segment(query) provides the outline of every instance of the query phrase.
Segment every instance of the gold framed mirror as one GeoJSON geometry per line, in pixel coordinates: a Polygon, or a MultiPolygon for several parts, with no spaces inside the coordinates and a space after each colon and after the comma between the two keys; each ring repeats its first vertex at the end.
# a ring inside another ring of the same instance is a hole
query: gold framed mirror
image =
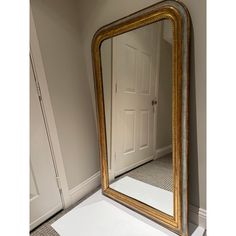
{"type": "Polygon", "coordinates": [[[97,110],[101,169],[101,182],[103,194],[163,225],[180,235],[188,236],[188,148],[189,136],[188,132],[189,102],[189,61],[190,17],[186,8],[182,3],[175,1],[163,1],[103,27],[95,33],[92,43],[92,54],[97,110]]]}

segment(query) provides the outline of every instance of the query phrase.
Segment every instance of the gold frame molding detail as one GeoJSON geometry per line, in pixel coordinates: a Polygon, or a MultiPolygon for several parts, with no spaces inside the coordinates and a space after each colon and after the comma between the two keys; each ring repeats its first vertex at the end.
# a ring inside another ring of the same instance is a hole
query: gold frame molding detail
{"type": "Polygon", "coordinates": [[[158,3],[105,26],[101,28],[95,33],[92,43],[92,53],[94,80],[95,88],[98,123],[99,150],[101,167],[101,182],[103,194],[112,199],[134,210],[159,223],[182,236],[188,236],[188,167],[189,133],[189,75],[190,17],[187,8],[181,3],[177,1],[163,1],[158,3]],[[121,34],[164,19],[170,19],[173,26],[173,55],[172,64],[173,68],[172,97],[172,129],[173,159],[174,187],[174,215],[171,216],[128,196],[121,193],[109,187],[109,179],[105,118],[105,112],[102,73],[100,47],[103,41],[110,38],[121,34]]]}

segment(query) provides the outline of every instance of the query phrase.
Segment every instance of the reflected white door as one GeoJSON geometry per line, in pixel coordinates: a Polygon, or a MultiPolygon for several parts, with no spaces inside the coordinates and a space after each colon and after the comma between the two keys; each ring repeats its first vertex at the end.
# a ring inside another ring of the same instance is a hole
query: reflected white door
{"type": "Polygon", "coordinates": [[[60,194],[57,183],[56,178],[55,171],[52,158],[48,139],[43,116],[38,95],[37,92],[35,80],[32,68],[32,65],[30,65],[30,228],[31,230],[57,212],[62,208],[62,204],[60,194]]]}
{"type": "Polygon", "coordinates": [[[150,25],[118,36],[113,39],[113,85],[112,124],[113,162],[113,169],[115,177],[135,167],[153,159],[154,155],[154,109],[151,101],[155,99],[156,74],[157,42],[157,25],[150,25]]]}

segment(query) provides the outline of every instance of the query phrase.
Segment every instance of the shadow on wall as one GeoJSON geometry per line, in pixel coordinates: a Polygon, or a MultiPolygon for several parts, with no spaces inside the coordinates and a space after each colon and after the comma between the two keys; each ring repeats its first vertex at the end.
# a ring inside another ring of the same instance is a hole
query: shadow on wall
{"type": "Polygon", "coordinates": [[[196,91],[195,70],[195,58],[194,35],[194,31],[192,23],[191,24],[191,47],[190,52],[191,56],[190,61],[190,135],[189,156],[189,201],[192,205],[196,206],[200,206],[199,193],[199,184],[198,151],[197,129],[197,119],[196,98],[196,91]]]}

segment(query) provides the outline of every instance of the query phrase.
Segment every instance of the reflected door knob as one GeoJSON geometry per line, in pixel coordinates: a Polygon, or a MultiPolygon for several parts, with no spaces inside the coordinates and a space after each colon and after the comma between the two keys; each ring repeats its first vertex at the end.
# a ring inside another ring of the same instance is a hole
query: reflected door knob
{"type": "Polygon", "coordinates": [[[155,99],[153,100],[152,101],[152,106],[156,105],[157,104],[157,100],[155,99]]]}

